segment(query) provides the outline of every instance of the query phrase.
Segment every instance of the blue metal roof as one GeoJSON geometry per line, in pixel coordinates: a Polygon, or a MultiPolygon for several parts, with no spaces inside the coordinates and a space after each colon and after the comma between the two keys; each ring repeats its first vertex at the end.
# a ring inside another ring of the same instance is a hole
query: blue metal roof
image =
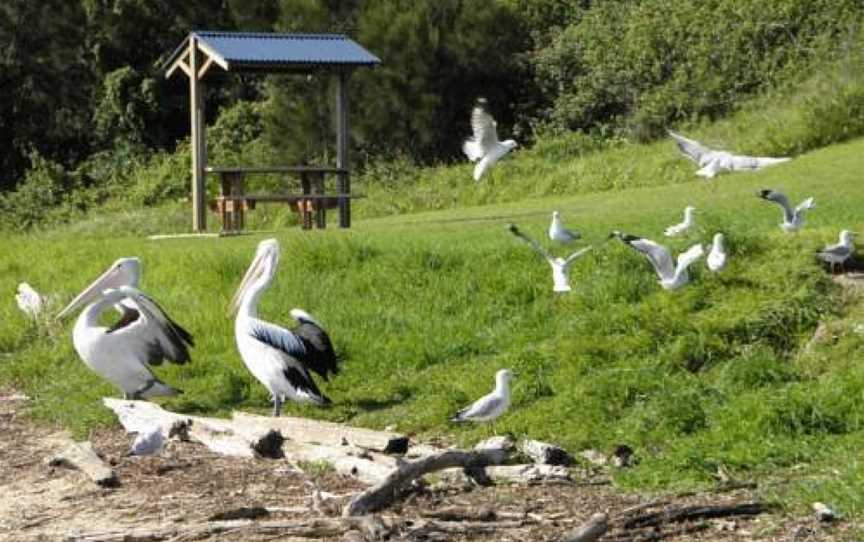
{"type": "MultiPolygon", "coordinates": [[[[267,33],[202,31],[195,31],[190,34],[199,40],[200,47],[213,57],[216,62],[228,71],[246,71],[263,70],[270,71],[307,69],[319,66],[333,65],[340,66],[372,66],[380,63],[380,59],[343,34],[325,34],[293,33],[287,34],[267,33]]],[[[164,63],[166,67],[171,65],[183,54],[188,45],[189,36],[164,63]]]]}

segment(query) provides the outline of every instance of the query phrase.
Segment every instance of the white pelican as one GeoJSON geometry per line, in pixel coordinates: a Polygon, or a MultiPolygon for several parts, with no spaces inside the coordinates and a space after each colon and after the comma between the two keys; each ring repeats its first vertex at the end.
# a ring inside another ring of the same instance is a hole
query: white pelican
{"type": "MultiPolygon", "coordinates": [[[[175,395],[180,392],[163,383],[152,374],[146,364],[159,365],[165,358],[182,364],[189,360],[187,345],[191,345],[191,337],[176,324],[170,318],[155,301],[131,286],[121,286],[89,295],[85,299],[96,298],[83,311],[77,320],[73,330],[73,344],[83,362],[92,370],[122,390],[125,399],[134,399],[175,395]],[[99,319],[102,313],[122,301],[124,309],[123,317],[111,327],[100,326],[99,319]]],[[[81,295],[61,314],[66,314],[84,302],[81,295]]]]}
{"type": "Polygon", "coordinates": [[[676,264],[674,264],[670,253],[667,248],[652,241],[616,231],[612,231],[609,237],[616,237],[644,255],[652,265],[659,278],[660,285],[665,289],[676,289],[686,284],[689,280],[687,268],[705,253],[702,245],[697,243],[684,252],[678,255],[676,264]]]}
{"type": "Polygon", "coordinates": [[[558,211],[554,211],[552,214],[552,220],[548,232],[550,240],[565,244],[569,243],[580,238],[581,236],[578,232],[572,231],[565,228],[558,211]]]}
{"type": "Polygon", "coordinates": [[[721,233],[716,233],[713,239],[713,242],[707,258],[707,266],[711,272],[719,272],[725,267],[727,260],[727,255],[724,242],[726,237],[721,233]]]}
{"type": "Polygon", "coordinates": [[[767,189],[763,189],[758,193],[758,197],[774,203],[782,207],[783,213],[783,221],[780,226],[784,231],[791,232],[796,231],[803,225],[805,218],[805,211],[815,208],[814,198],[810,197],[801,202],[796,208],[792,208],[786,195],[778,191],[767,189]]]}
{"type": "Polygon", "coordinates": [[[684,220],[681,222],[668,227],[664,231],[665,236],[670,237],[675,237],[687,232],[694,224],[694,220],[693,216],[695,208],[691,206],[686,206],[684,210],[684,220]]]}
{"type": "Polygon", "coordinates": [[[507,369],[498,370],[495,376],[496,382],[495,390],[479,399],[469,406],[457,412],[449,421],[458,423],[465,422],[479,422],[492,421],[504,414],[510,405],[510,391],[509,387],[512,376],[512,372],[507,369]]]}
{"type": "Polygon", "coordinates": [[[835,244],[827,246],[818,252],[817,256],[825,262],[831,264],[831,269],[833,274],[836,265],[840,265],[842,270],[845,263],[853,254],[855,250],[852,240],[853,234],[850,230],[841,230],[839,237],[839,242],[835,244]]]}
{"type": "Polygon", "coordinates": [[[314,371],[327,380],[329,372],[338,373],[338,361],[328,335],[317,321],[302,310],[294,309],[290,313],[301,324],[292,331],[257,318],[257,307],[260,297],[274,278],[280,254],[279,244],[274,238],[259,242],[255,256],[240,285],[231,303],[231,312],[237,312],[235,324],[235,335],[239,352],[247,368],[271,393],[274,405],[273,416],[279,416],[283,402],[287,398],[297,402],[310,402],[319,406],[329,404],[330,400],[320,392],[309,371],[314,371]]]}
{"type": "MultiPolygon", "coordinates": [[[[128,286],[134,289],[138,289],[141,272],[139,259],[135,257],[127,257],[116,260],[107,270],[82,292],[59,313],[58,318],[62,319],[68,314],[98,297],[104,290],[128,286]]],[[[166,323],[170,328],[170,333],[165,333],[157,322],[151,319],[138,325],[150,326],[150,330],[140,332],[147,335],[153,340],[158,341],[162,358],[150,360],[150,364],[158,364],[164,359],[180,364],[190,361],[189,353],[186,345],[194,346],[193,338],[184,328],[169,318],[166,323]],[[178,336],[181,340],[179,348],[175,342],[174,338],[178,336]]],[[[137,319],[138,308],[133,301],[124,298],[114,306],[121,314],[121,321],[137,319]]]]}
{"type": "Polygon", "coordinates": [[[524,234],[512,223],[509,227],[510,232],[529,245],[548,262],[552,270],[553,286],[553,292],[567,292],[572,291],[569,282],[569,271],[572,263],[592,248],[591,246],[586,247],[571,254],[567,258],[555,257],[541,246],[538,242],[524,234]]]}
{"type": "Polygon", "coordinates": [[[669,135],[674,139],[681,153],[700,167],[696,174],[707,178],[712,178],[722,171],[757,170],[767,166],[789,161],[788,157],[778,158],[737,155],[721,150],[713,150],[694,140],[690,139],[668,130],[669,135]]]}
{"type": "Polygon", "coordinates": [[[22,282],[17,286],[16,300],[18,307],[28,316],[33,319],[37,319],[41,313],[44,305],[43,297],[26,282],[22,282]]]}
{"type": "Polygon", "coordinates": [[[473,162],[477,162],[473,174],[474,181],[479,181],[485,173],[501,158],[513,149],[517,147],[517,143],[512,138],[502,142],[498,140],[497,129],[497,123],[486,110],[487,100],[480,98],[472,110],[471,121],[473,136],[463,143],[463,153],[473,162]]]}

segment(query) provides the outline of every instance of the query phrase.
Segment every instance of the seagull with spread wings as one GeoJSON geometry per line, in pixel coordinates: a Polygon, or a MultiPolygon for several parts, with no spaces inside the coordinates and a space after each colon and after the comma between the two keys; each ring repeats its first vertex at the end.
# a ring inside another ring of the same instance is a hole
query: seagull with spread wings
{"type": "Polygon", "coordinates": [[[679,255],[674,263],[670,252],[666,247],[649,240],[617,231],[613,231],[609,237],[615,237],[644,255],[650,262],[658,276],[660,285],[665,289],[677,289],[689,282],[688,267],[698,259],[704,255],[704,249],[702,245],[697,243],[679,255]]]}
{"type": "Polygon", "coordinates": [[[780,226],[784,231],[791,232],[797,231],[803,224],[805,220],[805,211],[815,208],[815,202],[813,197],[807,198],[793,209],[786,195],[778,191],[769,189],[763,189],[757,195],[763,199],[779,205],[783,211],[783,221],[780,226]]]}
{"type": "Polygon", "coordinates": [[[544,248],[535,240],[522,233],[514,224],[511,224],[508,230],[518,238],[526,243],[531,247],[548,262],[552,270],[553,286],[553,292],[567,292],[572,291],[569,282],[569,275],[570,267],[573,262],[591,249],[591,246],[586,247],[571,254],[565,258],[555,257],[544,248]]]}
{"type": "Polygon", "coordinates": [[[697,141],[685,137],[670,130],[668,134],[675,140],[677,146],[681,153],[700,167],[696,174],[703,177],[712,178],[723,171],[757,170],[764,167],[789,161],[791,158],[756,157],[743,155],[736,155],[726,151],[711,149],[697,141]]]}
{"type": "Polygon", "coordinates": [[[483,98],[479,98],[472,111],[471,122],[473,133],[472,137],[466,140],[463,145],[463,151],[470,161],[476,162],[473,174],[474,181],[479,181],[483,176],[496,162],[513,149],[517,147],[517,143],[512,139],[499,141],[497,131],[497,123],[487,111],[488,102],[483,98]]]}

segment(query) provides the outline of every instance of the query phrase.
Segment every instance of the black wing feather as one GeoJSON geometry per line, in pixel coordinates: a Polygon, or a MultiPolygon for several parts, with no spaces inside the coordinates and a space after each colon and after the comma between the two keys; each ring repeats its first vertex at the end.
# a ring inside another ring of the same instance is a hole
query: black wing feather
{"type": "Polygon", "coordinates": [[[296,389],[307,393],[307,394],[321,398],[324,404],[330,404],[331,400],[326,396],[322,394],[312,378],[306,371],[302,371],[295,367],[287,367],[284,371],[284,375],[292,386],[296,389]]]}
{"type": "Polygon", "coordinates": [[[303,320],[293,331],[299,340],[303,343],[306,353],[302,360],[305,366],[322,377],[325,381],[329,380],[330,372],[335,375],[339,373],[339,362],[328,334],[321,328],[313,323],[303,320]]]}

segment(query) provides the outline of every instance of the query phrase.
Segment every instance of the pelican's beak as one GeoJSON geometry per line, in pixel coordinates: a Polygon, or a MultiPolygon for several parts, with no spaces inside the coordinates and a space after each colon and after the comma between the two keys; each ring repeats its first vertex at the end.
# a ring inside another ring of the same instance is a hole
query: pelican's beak
{"type": "Polygon", "coordinates": [[[99,297],[104,290],[112,288],[117,288],[125,284],[122,271],[116,264],[113,265],[83,291],[68,305],[57,315],[57,319],[62,319],[87,304],[99,297]]]}
{"type": "Polygon", "coordinates": [[[238,310],[242,300],[250,286],[265,272],[267,256],[266,252],[259,251],[256,255],[243,278],[228,307],[227,316],[233,316],[238,310]]]}

